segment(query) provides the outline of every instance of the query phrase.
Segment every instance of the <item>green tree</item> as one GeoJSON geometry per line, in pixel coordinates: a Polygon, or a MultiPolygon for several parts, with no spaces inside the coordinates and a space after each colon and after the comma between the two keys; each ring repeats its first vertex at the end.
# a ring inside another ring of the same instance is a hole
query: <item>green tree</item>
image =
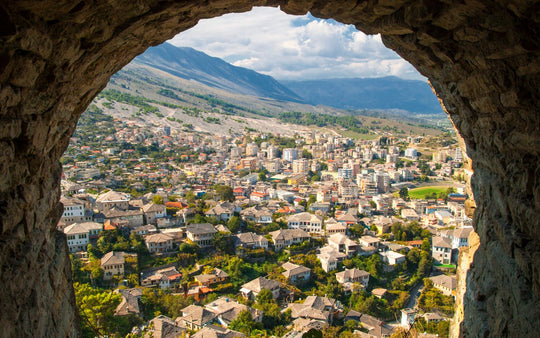
{"type": "Polygon", "coordinates": [[[422,242],[421,249],[423,251],[430,252],[431,250],[431,245],[429,239],[430,238],[424,238],[422,242]]]}
{"type": "Polygon", "coordinates": [[[216,195],[220,200],[225,201],[234,201],[234,196],[232,187],[225,185],[216,185],[214,188],[216,195]]]}
{"type": "Polygon", "coordinates": [[[233,234],[239,231],[241,222],[239,217],[237,216],[232,216],[227,223],[227,226],[231,232],[233,234]]]}
{"type": "MultiPolygon", "coordinates": [[[[108,291],[101,291],[93,288],[87,284],[74,283],[75,294],[77,307],[81,318],[81,328],[83,336],[88,337],[93,337],[97,335],[101,336],[113,334],[118,331],[115,322],[114,312],[121,300],[120,294],[115,293],[108,291]]],[[[125,331],[124,335],[129,333],[125,331]]]]}
{"type": "Polygon", "coordinates": [[[236,319],[233,320],[229,325],[230,329],[244,333],[249,336],[254,329],[258,327],[257,323],[253,319],[250,311],[246,309],[240,312],[236,319]]]}
{"type": "Polygon", "coordinates": [[[267,289],[263,289],[256,297],[257,303],[261,304],[265,304],[274,303],[274,301],[273,296],[271,291],[267,289]]]}
{"type": "Polygon", "coordinates": [[[163,197],[161,195],[157,195],[157,194],[152,197],[152,202],[155,204],[162,205],[164,202],[163,197]]]}
{"type": "Polygon", "coordinates": [[[220,253],[233,254],[235,249],[234,244],[233,238],[227,233],[222,232],[218,232],[215,236],[212,242],[214,246],[220,253]]]}
{"type": "Polygon", "coordinates": [[[400,189],[399,194],[400,198],[402,198],[404,200],[408,200],[409,198],[409,192],[407,187],[404,187],[400,189]]]}
{"type": "Polygon", "coordinates": [[[196,196],[194,192],[192,191],[188,191],[185,195],[185,196],[187,203],[194,203],[196,199],[196,196]]]}

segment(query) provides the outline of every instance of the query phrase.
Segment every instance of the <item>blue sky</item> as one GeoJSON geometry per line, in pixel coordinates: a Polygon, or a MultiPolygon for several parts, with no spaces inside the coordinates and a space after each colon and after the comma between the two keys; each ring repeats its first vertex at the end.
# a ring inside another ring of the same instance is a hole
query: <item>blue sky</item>
{"type": "Polygon", "coordinates": [[[383,45],[379,35],[368,36],[349,25],[344,25],[331,20],[323,20],[315,18],[310,15],[298,16],[287,15],[276,8],[256,7],[251,12],[226,15],[212,19],[202,20],[193,28],[179,34],[169,41],[173,45],[191,47],[213,56],[221,58],[235,65],[251,69],[274,77],[280,80],[298,80],[357,77],[367,78],[372,77],[395,76],[406,79],[426,80],[409,63],[383,45]]]}

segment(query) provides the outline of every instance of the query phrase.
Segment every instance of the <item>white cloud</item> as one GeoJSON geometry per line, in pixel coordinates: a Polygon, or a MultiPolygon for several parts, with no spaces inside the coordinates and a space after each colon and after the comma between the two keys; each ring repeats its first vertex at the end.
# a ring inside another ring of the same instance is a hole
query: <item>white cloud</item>
{"type": "Polygon", "coordinates": [[[258,7],[247,13],[229,14],[216,18],[201,21],[193,28],[177,35],[169,42],[177,46],[188,46],[202,51],[212,56],[219,57],[235,65],[251,69],[281,79],[322,79],[327,78],[396,76],[408,79],[424,79],[411,65],[382,44],[380,36],[368,36],[349,25],[344,25],[331,20],[320,20],[309,15],[301,16],[288,15],[275,8],[266,8],[258,7]]]}

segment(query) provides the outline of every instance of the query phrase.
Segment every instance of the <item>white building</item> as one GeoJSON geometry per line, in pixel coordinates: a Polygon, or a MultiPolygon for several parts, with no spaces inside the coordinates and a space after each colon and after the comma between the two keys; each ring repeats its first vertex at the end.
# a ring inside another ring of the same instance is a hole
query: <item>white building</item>
{"type": "Polygon", "coordinates": [[[103,224],[92,222],[87,222],[83,223],[74,223],[68,226],[63,230],[66,235],[68,244],[69,251],[72,253],[86,251],[88,245],[91,239],[97,239],[99,235],[103,229],[103,224]]]}
{"type": "Polygon", "coordinates": [[[323,234],[323,221],[321,217],[311,214],[307,212],[302,213],[296,214],[289,217],[288,221],[287,219],[289,229],[300,229],[305,231],[309,233],[323,234]]]}
{"type": "Polygon", "coordinates": [[[298,150],[295,148],[285,148],[282,153],[282,157],[285,161],[292,162],[296,159],[298,158],[298,150]]]}

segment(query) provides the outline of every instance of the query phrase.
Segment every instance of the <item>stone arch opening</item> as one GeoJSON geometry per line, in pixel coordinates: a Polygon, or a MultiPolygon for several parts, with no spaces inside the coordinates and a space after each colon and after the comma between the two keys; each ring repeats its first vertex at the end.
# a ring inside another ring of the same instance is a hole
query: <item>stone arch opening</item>
{"type": "Polygon", "coordinates": [[[78,327],[70,278],[70,267],[64,237],[53,229],[63,210],[59,200],[60,157],[66,148],[80,114],[106,84],[110,76],[151,45],[155,45],[192,26],[199,20],[231,12],[249,11],[252,6],[279,6],[289,14],[305,14],[308,10],[315,16],[354,25],[367,34],[381,33],[384,43],[414,65],[421,73],[429,78],[464,141],[474,165],[472,185],[477,205],[474,222],[480,241],[471,269],[466,275],[467,287],[461,314],[464,320],[456,332],[468,336],[499,336],[528,334],[539,329],[540,265],[540,120],[537,108],[540,100],[539,5],[525,1],[371,1],[362,2],[283,0],[256,1],[238,0],[175,2],[152,0],[141,2],[118,0],[100,3],[43,0],[39,2],[1,0],[0,5],[0,113],[0,225],[0,296],[3,305],[0,311],[0,322],[5,336],[78,336],[78,327]]]}

